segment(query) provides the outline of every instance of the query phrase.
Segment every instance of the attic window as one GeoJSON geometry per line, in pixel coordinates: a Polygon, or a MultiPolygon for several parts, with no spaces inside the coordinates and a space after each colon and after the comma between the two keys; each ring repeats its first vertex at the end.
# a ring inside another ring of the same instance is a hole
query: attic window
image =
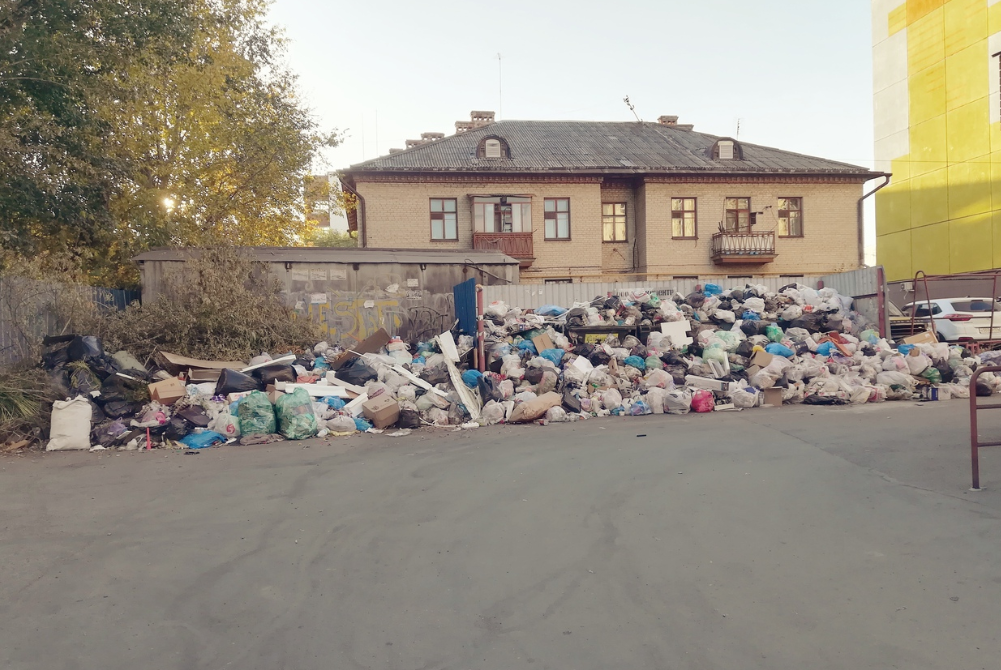
{"type": "Polygon", "coordinates": [[[729,138],[725,138],[717,141],[712,150],[712,158],[716,160],[743,160],[742,147],[734,140],[729,138]]]}
{"type": "Polygon", "coordinates": [[[510,158],[510,149],[506,141],[502,138],[495,136],[487,136],[481,140],[477,149],[477,158],[493,159],[510,158]]]}

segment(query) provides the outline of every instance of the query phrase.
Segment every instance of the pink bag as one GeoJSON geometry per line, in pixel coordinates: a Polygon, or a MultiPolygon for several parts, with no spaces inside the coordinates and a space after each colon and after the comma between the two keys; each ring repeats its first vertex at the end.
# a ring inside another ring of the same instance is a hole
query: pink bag
{"type": "Polygon", "coordinates": [[[701,413],[705,413],[714,411],[715,405],[714,396],[711,391],[701,389],[694,392],[692,399],[691,407],[694,412],[701,413]]]}

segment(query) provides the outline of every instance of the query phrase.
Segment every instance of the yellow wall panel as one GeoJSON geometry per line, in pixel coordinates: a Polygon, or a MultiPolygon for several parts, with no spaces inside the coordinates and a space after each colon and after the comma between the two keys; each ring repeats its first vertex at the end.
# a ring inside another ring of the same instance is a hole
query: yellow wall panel
{"type": "Polygon", "coordinates": [[[995,4],[988,7],[988,36],[998,32],[1001,32],[1001,4],[995,4]]]}
{"type": "Polygon", "coordinates": [[[910,182],[911,202],[911,211],[910,224],[915,227],[947,221],[950,213],[948,193],[949,183],[947,169],[942,169],[913,178],[910,182]]]}
{"type": "Polygon", "coordinates": [[[907,21],[910,26],[931,12],[942,7],[944,0],[907,0],[907,21]]]}
{"type": "MultiPolygon", "coordinates": [[[[1001,162],[998,160],[1001,159],[1001,151],[992,156],[993,160],[990,166],[992,178],[991,180],[992,188],[992,210],[1001,211],[1001,162]]],[[[1001,237],[997,237],[998,242],[1001,243],[1001,237]]]]}
{"type": "Polygon", "coordinates": [[[877,263],[883,266],[888,278],[902,279],[914,276],[911,264],[911,230],[907,230],[891,234],[877,238],[877,263]]]}
{"type": "Polygon", "coordinates": [[[909,78],[909,86],[911,91],[909,109],[909,119],[912,126],[922,123],[938,116],[945,112],[947,107],[946,62],[944,61],[925,69],[909,78]]]}
{"type": "Polygon", "coordinates": [[[993,245],[993,251],[992,268],[1001,268],[1001,211],[994,211],[992,214],[992,218],[993,240],[997,242],[997,243],[993,245]]]}
{"type": "MultiPolygon", "coordinates": [[[[909,157],[903,157],[891,161],[892,183],[898,183],[906,181],[911,177],[910,161],[909,157]]],[[[999,152],[999,162],[1001,162],[1001,152],[999,152]]]]}
{"type": "Polygon", "coordinates": [[[911,126],[910,139],[911,176],[945,167],[947,163],[947,135],[946,116],[943,114],[923,123],[911,126]]]}
{"type": "Polygon", "coordinates": [[[950,222],[950,272],[965,272],[989,269],[993,267],[993,250],[991,244],[985,244],[985,240],[993,240],[992,213],[988,213],[960,219],[955,219],[950,222]]]}
{"type": "Polygon", "coordinates": [[[985,98],[978,101],[948,112],[947,120],[948,160],[952,163],[960,161],[968,161],[983,157],[990,156],[990,134],[989,130],[990,120],[988,102],[985,98]]]}
{"type": "Polygon", "coordinates": [[[972,46],[947,58],[945,62],[946,66],[946,94],[947,108],[952,109],[962,106],[979,99],[985,99],[988,95],[986,83],[988,79],[988,68],[989,64],[986,39],[980,39],[972,46]]]}
{"type": "Polygon", "coordinates": [[[950,0],[944,4],[944,39],[946,56],[956,53],[987,37],[987,5],[986,0],[950,0]]]}
{"type": "Polygon", "coordinates": [[[911,226],[911,200],[910,185],[908,181],[893,183],[876,194],[876,228],[877,236],[890,234],[906,230],[911,226]]]}
{"type": "Polygon", "coordinates": [[[948,169],[949,181],[948,197],[949,205],[949,213],[951,218],[958,218],[985,213],[991,211],[992,190],[990,181],[991,175],[991,165],[988,161],[972,162],[951,164],[948,169]]]}
{"type": "Polygon", "coordinates": [[[948,274],[950,270],[950,232],[949,223],[947,222],[911,229],[911,264],[914,271],[921,270],[928,274],[948,274]]]}
{"type": "Polygon", "coordinates": [[[907,37],[908,47],[908,71],[911,76],[928,67],[942,62],[945,57],[944,40],[944,11],[939,7],[914,23],[909,20],[907,37]]]}
{"type": "Polygon", "coordinates": [[[905,3],[890,11],[888,18],[888,36],[891,36],[896,33],[905,28],[907,24],[907,5],[905,3]]]}

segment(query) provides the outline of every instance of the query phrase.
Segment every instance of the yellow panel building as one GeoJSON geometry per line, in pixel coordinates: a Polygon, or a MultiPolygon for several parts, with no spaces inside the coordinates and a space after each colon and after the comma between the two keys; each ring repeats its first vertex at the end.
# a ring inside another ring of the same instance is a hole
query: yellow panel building
{"type": "Polygon", "coordinates": [[[889,185],[876,194],[877,262],[884,266],[888,280],[910,279],[918,269],[930,274],[948,274],[1001,267],[1001,58],[1001,0],[873,0],[873,35],[875,142],[876,169],[894,174],[889,185]]]}

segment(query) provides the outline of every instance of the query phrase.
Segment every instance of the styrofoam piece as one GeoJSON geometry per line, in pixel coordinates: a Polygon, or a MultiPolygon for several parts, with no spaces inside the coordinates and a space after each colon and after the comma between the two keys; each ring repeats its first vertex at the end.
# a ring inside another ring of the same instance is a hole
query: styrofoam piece
{"type": "Polygon", "coordinates": [[[573,361],[572,365],[577,369],[585,373],[592,371],[594,368],[593,364],[584,356],[579,356],[573,361]]]}
{"type": "Polygon", "coordinates": [[[478,393],[474,394],[465,384],[460,373],[454,363],[446,356],[445,363],[454,387],[459,397],[469,413],[472,420],[475,421],[479,418],[481,407],[478,393]]]}
{"type": "Polygon", "coordinates": [[[348,389],[331,385],[309,384],[302,384],[284,383],[284,388],[278,385],[282,383],[276,383],[275,388],[280,391],[291,393],[298,389],[304,389],[311,397],[329,397],[331,396],[346,399],[350,397],[348,389]]]}
{"type": "Polygon", "coordinates": [[[291,354],[267,362],[254,365],[241,369],[240,372],[245,373],[264,367],[272,365],[285,364],[290,364],[296,360],[296,356],[291,354]]]}
{"type": "Polygon", "coordinates": [[[363,404],[369,400],[368,395],[363,393],[353,400],[345,405],[345,410],[349,412],[352,416],[356,417],[361,415],[363,410],[363,404]]]}
{"type": "Polygon", "coordinates": [[[661,324],[661,332],[669,337],[673,347],[678,348],[692,344],[694,341],[688,334],[690,331],[690,323],[686,318],[685,320],[674,322],[665,322],[661,324]]]}
{"type": "Polygon", "coordinates": [[[460,360],[457,348],[452,335],[450,331],[445,331],[437,336],[439,347],[446,359],[456,363],[460,360]]]}

